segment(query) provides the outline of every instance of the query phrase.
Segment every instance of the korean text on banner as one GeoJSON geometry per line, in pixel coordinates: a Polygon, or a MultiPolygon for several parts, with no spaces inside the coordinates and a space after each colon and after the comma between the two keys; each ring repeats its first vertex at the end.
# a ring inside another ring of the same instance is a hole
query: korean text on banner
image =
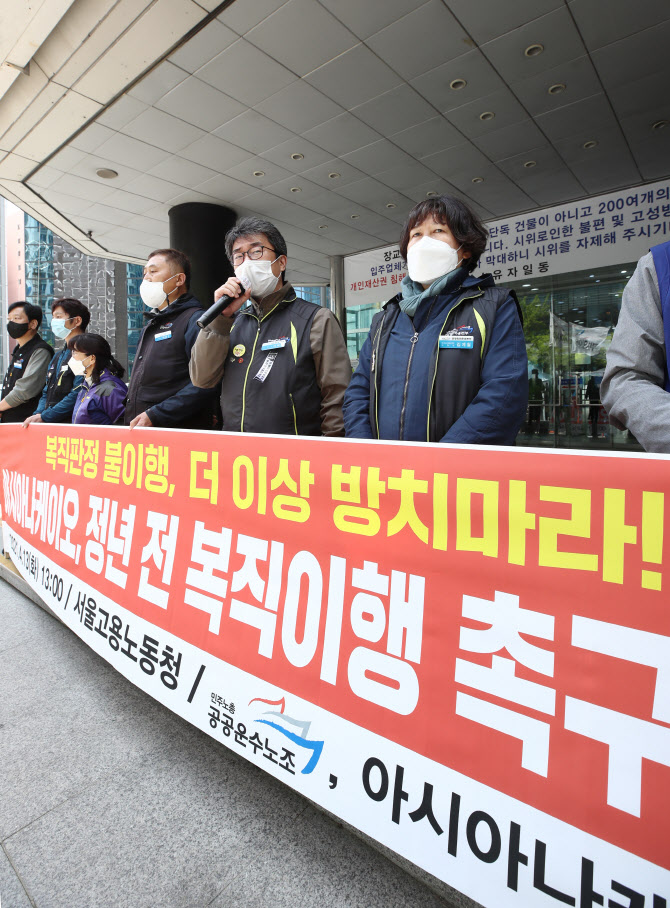
{"type": "Polygon", "coordinates": [[[670,628],[666,489],[670,462],[661,456],[616,456],[152,430],[6,426],[0,434],[4,546],[27,581],[68,626],[129,679],[174,711],[287,784],[486,906],[621,905],[667,908],[670,889],[670,628]]]}

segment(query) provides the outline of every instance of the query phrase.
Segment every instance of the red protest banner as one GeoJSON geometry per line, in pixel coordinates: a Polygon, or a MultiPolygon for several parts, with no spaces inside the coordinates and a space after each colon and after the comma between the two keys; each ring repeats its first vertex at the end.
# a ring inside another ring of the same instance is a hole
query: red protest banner
{"type": "Polygon", "coordinates": [[[0,434],[6,548],[26,577],[77,633],[128,677],[176,711],[317,801],[486,905],[602,904],[600,897],[665,908],[668,895],[670,779],[670,622],[667,606],[667,458],[622,456],[143,430],[6,426],[0,434]]]}

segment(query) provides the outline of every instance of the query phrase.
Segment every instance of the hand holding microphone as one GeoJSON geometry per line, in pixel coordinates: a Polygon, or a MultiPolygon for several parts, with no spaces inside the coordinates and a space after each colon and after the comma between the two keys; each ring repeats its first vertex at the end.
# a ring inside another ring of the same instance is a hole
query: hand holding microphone
{"type": "Polygon", "coordinates": [[[251,293],[251,286],[245,287],[237,277],[232,276],[214,292],[214,303],[196,323],[201,328],[207,327],[218,315],[222,314],[227,317],[231,317],[249,300],[251,293]]]}

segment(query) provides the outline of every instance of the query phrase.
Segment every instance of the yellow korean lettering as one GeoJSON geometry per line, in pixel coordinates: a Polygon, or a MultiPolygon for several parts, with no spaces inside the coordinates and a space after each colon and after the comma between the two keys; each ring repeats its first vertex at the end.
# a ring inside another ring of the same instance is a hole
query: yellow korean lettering
{"type": "Polygon", "coordinates": [[[540,497],[541,501],[570,504],[570,518],[539,517],[539,565],[577,570],[598,571],[598,556],[594,554],[565,551],[559,549],[558,536],[571,536],[584,539],[591,538],[591,491],[586,489],[545,486],[540,486],[540,497]]]}
{"type": "Polygon", "coordinates": [[[498,481],[459,478],[457,484],[457,537],[456,546],[457,550],[480,552],[488,557],[497,557],[499,542],[498,520],[499,502],[499,485],[498,481]],[[482,536],[472,536],[472,499],[474,495],[482,495],[482,536]]]}
{"type": "Polygon", "coordinates": [[[510,480],[509,485],[509,503],[508,514],[509,520],[508,533],[509,537],[508,558],[509,563],[519,565],[525,565],[526,559],[526,534],[528,530],[536,528],[536,514],[526,511],[526,481],[510,480]]]}

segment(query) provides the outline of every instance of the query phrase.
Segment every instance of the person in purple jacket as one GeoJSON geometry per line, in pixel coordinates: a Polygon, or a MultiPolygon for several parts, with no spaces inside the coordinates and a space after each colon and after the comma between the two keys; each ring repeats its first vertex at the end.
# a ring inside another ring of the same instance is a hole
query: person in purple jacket
{"type": "Polygon", "coordinates": [[[77,375],[84,375],[84,383],[75,403],[72,420],[73,425],[90,424],[115,424],[123,418],[127,393],[127,385],[121,380],[125,370],[112,355],[110,346],[103,336],[95,334],[80,334],[69,340],[68,345],[73,352],[68,366],[77,375]]]}

